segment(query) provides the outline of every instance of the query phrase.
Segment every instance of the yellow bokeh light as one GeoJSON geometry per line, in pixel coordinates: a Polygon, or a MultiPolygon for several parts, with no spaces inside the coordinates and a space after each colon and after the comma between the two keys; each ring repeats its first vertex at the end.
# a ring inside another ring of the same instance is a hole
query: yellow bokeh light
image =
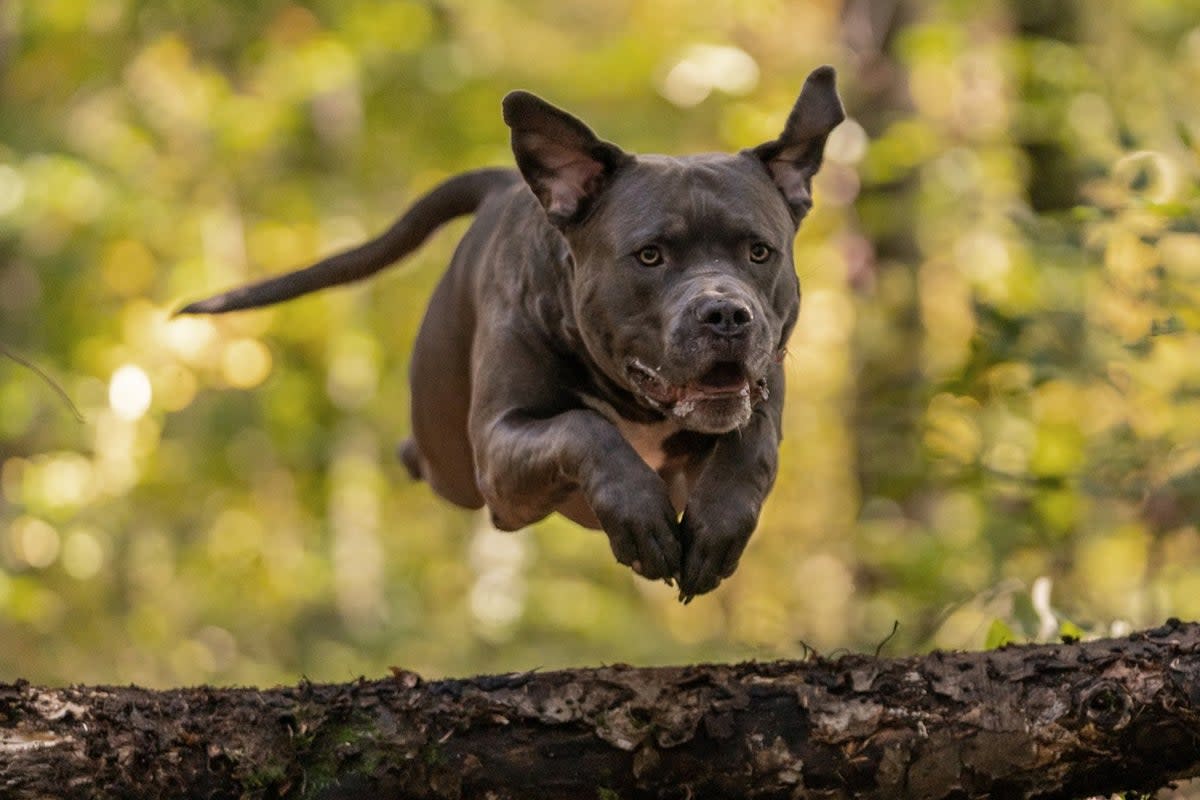
{"type": "Polygon", "coordinates": [[[156,377],[155,383],[160,403],[165,410],[172,412],[179,411],[185,408],[194,400],[198,387],[198,383],[194,374],[187,368],[177,364],[171,364],[159,371],[156,377]]]}
{"type": "Polygon", "coordinates": [[[62,564],[65,571],[72,577],[78,580],[86,580],[98,574],[104,563],[104,549],[97,534],[88,528],[76,528],[67,535],[62,547],[62,564]]]}
{"type": "Polygon", "coordinates": [[[830,162],[850,165],[859,163],[866,155],[869,144],[869,138],[864,128],[855,119],[847,119],[829,135],[824,155],[830,162]]]}
{"type": "Polygon", "coordinates": [[[10,551],[17,561],[36,569],[48,568],[57,558],[60,550],[60,538],[57,530],[43,520],[28,516],[23,516],[15,520],[9,531],[8,542],[10,551]]]}
{"type": "Polygon", "coordinates": [[[46,459],[39,464],[40,490],[43,502],[51,506],[63,507],[80,506],[90,501],[94,494],[94,485],[92,465],[88,459],[77,453],[66,452],[46,459]]]}
{"type": "Polygon", "coordinates": [[[4,216],[18,210],[25,196],[25,183],[21,174],[15,169],[7,165],[0,165],[0,216],[4,216]]]}
{"type": "Polygon", "coordinates": [[[1084,590],[1092,599],[1094,612],[1097,616],[1127,614],[1144,577],[1148,562],[1151,539],[1139,524],[1127,524],[1102,537],[1091,538],[1081,544],[1076,558],[1079,566],[1079,575],[1086,576],[1084,590]]]}
{"type": "Polygon", "coordinates": [[[152,389],[148,376],[139,366],[127,364],[117,369],[110,380],[109,389],[109,403],[114,412],[122,419],[129,421],[135,421],[145,415],[149,409],[152,399],[152,389]]]}
{"type": "Polygon", "coordinates": [[[229,384],[237,388],[247,389],[258,385],[269,375],[272,365],[270,350],[258,340],[246,338],[233,341],[224,350],[222,361],[222,375],[229,384]]]}
{"type": "Polygon", "coordinates": [[[660,82],[659,91],[670,102],[681,107],[692,107],[706,99],[715,88],[736,96],[748,93],[757,85],[760,77],[760,69],[753,57],[739,48],[728,45],[697,44],[691,47],[666,73],[660,82]]]}
{"type": "Polygon", "coordinates": [[[183,360],[194,365],[202,363],[207,359],[216,337],[215,327],[210,320],[193,316],[181,316],[170,319],[165,325],[163,331],[164,340],[168,348],[183,360]]]}

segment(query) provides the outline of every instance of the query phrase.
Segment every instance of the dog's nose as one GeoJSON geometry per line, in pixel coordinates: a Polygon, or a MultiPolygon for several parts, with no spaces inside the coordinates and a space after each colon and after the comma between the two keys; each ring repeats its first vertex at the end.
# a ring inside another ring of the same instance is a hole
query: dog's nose
{"type": "Polygon", "coordinates": [[[736,337],[744,333],[753,319],[753,313],[747,304],[728,297],[712,297],[702,300],[695,308],[696,316],[705,328],[718,336],[730,338],[736,337]]]}

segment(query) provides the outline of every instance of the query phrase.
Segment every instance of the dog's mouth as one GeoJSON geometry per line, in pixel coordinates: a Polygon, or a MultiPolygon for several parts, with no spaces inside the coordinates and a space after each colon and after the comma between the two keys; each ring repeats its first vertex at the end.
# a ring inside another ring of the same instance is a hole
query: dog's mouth
{"type": "Polygon", "coordinates": [[[750,389],[750,382],[742,365],[736,362],[728,361],[722,361],[715,364],[698,378],[694,385],[699,392],[705,397],[719,397],[729,395],[748,397],[750,389]]]}
{"type": "Polygon", "coordinates": [[[768,393],[765,378],[753,379],[742,363],[734,361],[717,361],[697,377],[681,384],[671,382],[662,375],[662,368],[652,368],[635,358],[628,363],[627,372],[630,381],[640,394],[658,408],[672,410],[676,416],[688,416],[698,404],[733,400],[754,403],[767,399],[768,393]]]}

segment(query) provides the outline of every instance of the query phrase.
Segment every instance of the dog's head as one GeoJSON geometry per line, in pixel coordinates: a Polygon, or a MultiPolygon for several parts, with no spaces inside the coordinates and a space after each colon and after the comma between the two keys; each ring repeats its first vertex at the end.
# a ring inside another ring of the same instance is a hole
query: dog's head
{"type": "Polygon", "coordinates": [[[571,249],[570,280],[574,319],[590,358],[610,381],[624,388],[641,403],[673,417],[683,429],[722,434],[748,422],[754,405],[767,397],[767,375],[782,353],[799,311],[799,286],[792,261],[792,244],[798,225],[811,206],[811,182],[821,163],[826,137],[844,118],[832,68],[822,67],[810,74],[779,138],[739,153],[680,157],[634,156],[599,138],[580,120],[530,94],[516,91],[504,99],[504,119],[510,127],[517,165],[551,221],[564,235],[571,249]]]}

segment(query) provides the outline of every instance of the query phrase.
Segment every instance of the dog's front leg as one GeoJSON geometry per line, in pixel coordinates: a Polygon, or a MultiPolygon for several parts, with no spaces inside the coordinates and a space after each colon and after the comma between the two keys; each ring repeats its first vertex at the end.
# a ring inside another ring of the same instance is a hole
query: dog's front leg
{"type": "Polygon", "coordinates": [[[479,486],[497,527],[510,531],[539,520],[555,510],[573,491],[580,490],[608,536],[616,559],[649,579],[670,578],[680,575],[681,555],[677,518],[665,483],[638,455],[608,420],[591,409],[571,409],[543,419],[513,410],[480,427],[475,448],[479,486]]]}
{"type": "Polygon", "coordinates": [[[762,505],[774,482],[777,471],[784,386],[781,368],[776,367],[769,379],[769,399],[757,408],[746,425],[720,437],[690,492],[682,522],[684,550],[679,597],[687,603],[693,596],[714,590],[721,580],[734,572],[746,545],[757,524],[762,505]]]}

